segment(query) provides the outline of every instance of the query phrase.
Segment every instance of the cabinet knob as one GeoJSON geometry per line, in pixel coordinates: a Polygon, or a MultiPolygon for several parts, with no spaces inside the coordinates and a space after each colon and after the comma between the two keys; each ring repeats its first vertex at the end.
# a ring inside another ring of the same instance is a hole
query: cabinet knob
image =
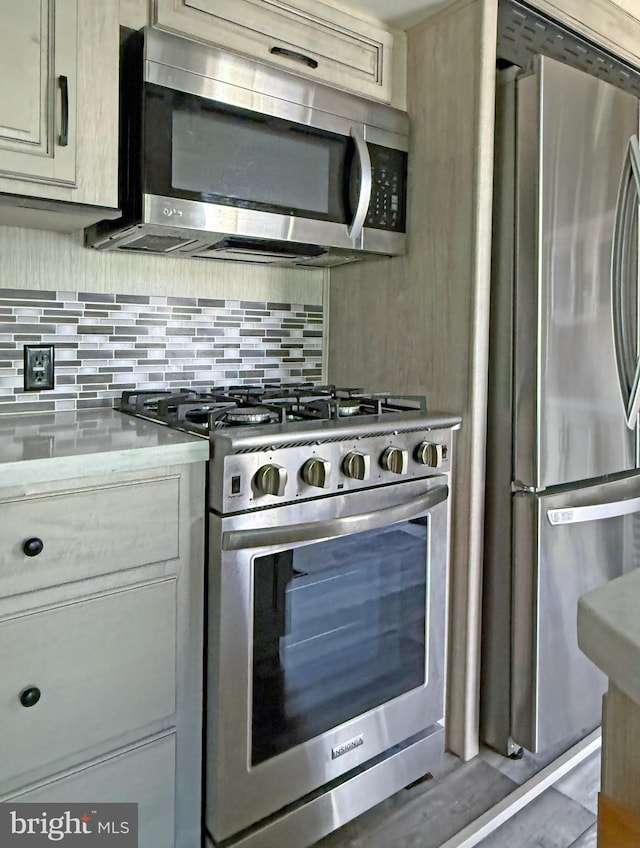
{"type": "Polygon", "coordinates": [[[36,705],[40,699],[41,695],[40,689],[34,686],[32,686],[24,689],[20,694],[19,699],[22,706],[26,708],[36,705]]]}
{"type": "Polygon", "coordinates": [[[33,557],[39,555],[42,551],[44,547],[44,542],[39,538],[33,537],[26,540],[23,544],[23,551],[26,556],[33,557]]]}

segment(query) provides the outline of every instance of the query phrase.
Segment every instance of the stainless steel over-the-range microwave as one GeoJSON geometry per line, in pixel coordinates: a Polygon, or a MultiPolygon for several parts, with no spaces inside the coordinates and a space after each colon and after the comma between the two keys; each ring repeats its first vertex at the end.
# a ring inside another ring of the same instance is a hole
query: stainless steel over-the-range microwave
{"type": "Polygon", "coordinates": [[[408,118],[404,112],[194,41],[153,30],[143,30],[122,41],[120,202],[124,214],[119,220],[102,222],[85,232],[88,247],[203,258],[221,258],[284,264],[333,265],[368,256],[400,255],[405,252],[408,118]]]}

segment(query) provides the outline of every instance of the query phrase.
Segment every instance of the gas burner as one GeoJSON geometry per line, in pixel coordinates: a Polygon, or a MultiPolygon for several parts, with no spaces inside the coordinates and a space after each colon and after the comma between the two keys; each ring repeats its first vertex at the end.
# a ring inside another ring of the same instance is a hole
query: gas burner
{"type": "Polygon", "coordinates": [[[345,399],[339,401],[337,404],[337,413],[339,417],[347,417],[357,415],[361,412],[361,405],[359,401],[355,399],[345,399]]]}
{"type": "Polygon", "coordinates": [[[322,397],[320,398],[314,398],[304,403],[303,410],[313,417],[324,419],[330,419],[352,417],[357,416],[363,413],[363,407],[364,399],[356,397],[322,397]]]}
{"type": "Polygon", "coordinates": [[[236,406],[226,411],[224,419],[225,424],[252,425],[270,423],[277,419],[276,414],[266,406],[236,406]]]}
{"type": "Polygon", "coordinates": [[[197,424],[205,424],[209,421],[209,417],[212,412],[215,411],[216,407],[210,406],[200,406],[189,409],[184,412],[184,419],[197,424]]]}

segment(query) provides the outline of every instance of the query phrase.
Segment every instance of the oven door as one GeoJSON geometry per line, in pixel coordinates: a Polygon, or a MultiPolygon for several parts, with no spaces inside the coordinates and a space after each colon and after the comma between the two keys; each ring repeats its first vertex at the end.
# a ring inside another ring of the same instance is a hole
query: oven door
{"type": "Polygon", "coordinates": [[[215,841],[222,841],[444,719],[444,663],[448,518],[448,479],[445,475],[224,518],[210,515],[207,740],[207,826],[215,841]]]}

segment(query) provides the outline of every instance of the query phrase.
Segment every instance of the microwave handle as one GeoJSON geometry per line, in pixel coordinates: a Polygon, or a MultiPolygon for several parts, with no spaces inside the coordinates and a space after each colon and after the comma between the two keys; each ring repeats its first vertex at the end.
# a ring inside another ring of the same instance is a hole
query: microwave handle
{"type": "Polygon", "coordinates": [[[443,484],[408,502],[384,509],[356,515],[312,522],[306,522],[291,526],[277,526],[224,532],[222,538],[222,550],[234,550],[255,549],[286,545],[296,545],[308,542],[327,540],[391,525],[398,522],[416,519],[447,499],[449,492],[448,486],[443,484]]]}
{"type": "Polygon", "coordinates": [[[356,240],[361,236],[371,199],[372,187],[372,169],[370,156],[362,128],[358,126],[352,126],[350,134],[354,142],[361,175],[359,197],[355,214],[351,224],[348,229],[349,238],[356,240]]]}

